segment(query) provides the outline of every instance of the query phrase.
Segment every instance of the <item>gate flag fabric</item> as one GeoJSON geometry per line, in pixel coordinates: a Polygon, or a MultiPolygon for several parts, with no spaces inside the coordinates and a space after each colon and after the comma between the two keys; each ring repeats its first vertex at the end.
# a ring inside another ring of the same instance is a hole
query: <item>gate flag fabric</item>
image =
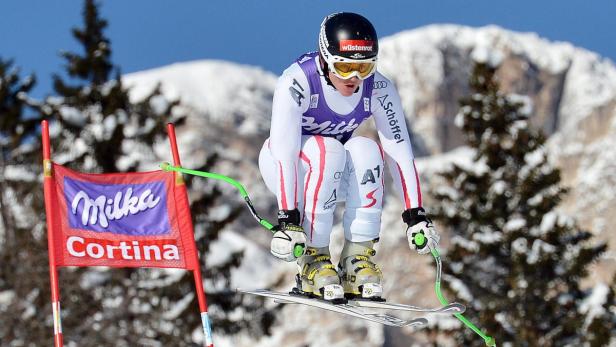
{"type": "MultiPolygon", "coordinates": [[[[192,270],[204,337],[203,346],[214,347],[207,303],[194,235],[186,186],[180,173],[162,171],[94,174],[77,172],[52,162],[48,123],[45,119],[41,125],[42,130],[44,190],[49,256],[49,266],[54,334],[54,347],[62,347],[63,343],[58,268],[69,266],[85,267],[90,266],[170,268],[192,270]]],[[[169,123],[167,127],[174,165],[181,166],[174,125],[169,123]]]]}
{"type": "Polygon", "coordinates": [[[54,175],[53,205],[51,209],[56,215],[53,238],[56,266],[65,266],[147,267],[193,269],[196,249],[191,230],[180,227],[188,224],[181,218],[191,218],[186,214],[178,214],[174,173],[159,171],[136,173],[89,174],[76,172],[56,164],[51,164],[54,175]]]}

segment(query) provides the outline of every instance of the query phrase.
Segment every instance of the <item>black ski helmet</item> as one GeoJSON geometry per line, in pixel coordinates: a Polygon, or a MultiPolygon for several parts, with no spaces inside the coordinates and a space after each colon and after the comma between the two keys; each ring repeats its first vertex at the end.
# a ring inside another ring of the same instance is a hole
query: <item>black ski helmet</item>
{"type": "Polygon", "coordinates": [[[325,17],[321,25],[319,37],[319,51],[322,57],[328,65],[338,62],[348,62],[357,61],[376,62],[378,51],[378,39],[376,31],[368,19],[356,13],[344,12],[338,12],[325,17]]]}

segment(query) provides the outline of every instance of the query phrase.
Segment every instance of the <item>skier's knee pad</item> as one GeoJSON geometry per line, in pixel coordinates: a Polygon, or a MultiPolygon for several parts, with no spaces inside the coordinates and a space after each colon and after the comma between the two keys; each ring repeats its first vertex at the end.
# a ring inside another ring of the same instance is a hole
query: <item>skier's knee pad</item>
{"type": "Polygon", "coordinates": [[[343,217],[343,225],[345,233],[345,238],[350,241],[357,242],[363,242],[375,239],[379,237],[381,222],[382,209],[373,207],[365,208],[361,207],[359,208],[347,208],[343,217]]]}
{"type": "Polygon", "coordinates": [[[334,138],[330,137],[326,137],[318,135],[305,136],[302,146],[302,152],[306,155],[314,157],[316,155],[340,155],[340,153],[344,153],[344,147],[341,142],[334,138]]]}
{"type": "Polygon", "coordinates": [[[344,147],[351,157],[354,162],[364,161],[366,160],[378,163],[382,163],[383,159],[382,153],[379,145],[373,140],[369,138],[361,136],[357,136],[352,138],[345,143],[344,147]]]}

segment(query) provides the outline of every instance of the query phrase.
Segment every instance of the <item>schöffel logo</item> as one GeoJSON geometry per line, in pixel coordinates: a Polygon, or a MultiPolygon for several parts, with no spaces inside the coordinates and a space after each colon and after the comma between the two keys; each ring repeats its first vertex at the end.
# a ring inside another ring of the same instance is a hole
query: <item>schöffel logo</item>
{"type": "Polygon", "coordinates": [[[354,51],[371,52],[373,51],[374,41],[360,40],[341,40],[339,44],[339,49],[341,52],[346,51],[354,51]]]}
{"type": "Polygon", "coordinates": [[[133,184],[103,184],[81,181],[64,177],[64,196],[67,203],[69,224],[71,228],[88,230],[92,231],[141,236],[162,235],[170,233],[170,226],[167,208],[166,185],[161,181],[133,184]]]}

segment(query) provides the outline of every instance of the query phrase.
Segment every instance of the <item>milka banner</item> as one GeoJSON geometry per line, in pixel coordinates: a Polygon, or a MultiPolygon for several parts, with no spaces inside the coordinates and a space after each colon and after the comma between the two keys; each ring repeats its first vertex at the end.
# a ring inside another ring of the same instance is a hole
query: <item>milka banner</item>
{"type": "Polygon", "coordinates": [[[54,231],[53,237],[56,265],[62,266],[157,267],[195,269],[195,245],[191,234],[192,228],[182,227],[190,224],[190,214],[176,186],[173,173],[159,171],[138,173],[86,174],[73,171],[53,163],[55,188],[53,192],[54,231]],[[181,229],[185,231],[186,235],[182,235],[181,229]]]}

